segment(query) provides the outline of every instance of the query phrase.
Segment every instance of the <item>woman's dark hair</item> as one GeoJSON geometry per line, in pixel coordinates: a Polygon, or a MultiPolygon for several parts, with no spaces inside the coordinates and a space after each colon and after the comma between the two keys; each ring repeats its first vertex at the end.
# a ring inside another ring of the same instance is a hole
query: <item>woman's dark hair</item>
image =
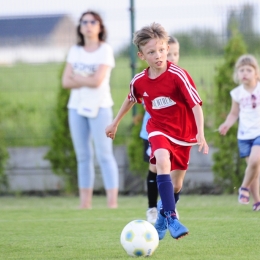
{"type": "Polygon", "coordinates": [[[99,23],[100,28],[100,32],[98,36],[100,42],[101,41],[105,41],[107,37],[106,29],[104,25],[103,21],[100,15],[97,13],[93,11],[85,11],[81,16],[79,20],[79,23],[77,27],[77,32],[78,42],[77,44],[81,46],[84,46],[85,42],[84,41],[84,37],[81,33],[80,31],[82,18],[86,15],[89,14],[93,16],[99,23]]]}

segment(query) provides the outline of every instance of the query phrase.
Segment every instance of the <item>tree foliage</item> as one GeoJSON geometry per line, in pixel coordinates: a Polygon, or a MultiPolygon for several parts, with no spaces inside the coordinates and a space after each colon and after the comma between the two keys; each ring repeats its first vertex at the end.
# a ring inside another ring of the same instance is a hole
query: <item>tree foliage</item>
{"type": "MultiPolygon", "coordinates": [[[[213,170],[216,182],[221,184],[224,190],[230,193],[234,192],[234,187],[238,188],[243,178],[245,167],[245,162],[239,156],[237,144],[237,124],[235,124],[229,131],[226,136],[215,135],[213,142],[214,147],[217,148],[217,152],[213,156],[213,170]]],[[[226,117],[230,110],[231,104],[231,99],[230,92],[236,85],[233,81],[233,76],[234,66],[239,56],[246,53],[246,46],[241,35],[234,28],[231,37],[224,50],[224,63],[218,67],[216,71],[215,82],[217,92],[214,103],[215,120],[216,128],[226,119],[226,117]]]]}
{"type": "Polygon", "coordinates": [[[2,109],[0,112],[0,192],[5,191],[8,187],[8,180],[5,171],[6,162],[9,156],[4,139],[4,134],[1,127],[3,123],[2,116],[2,109]]]}
{"type": "MultiPolygon", "coordinates": [[[[127,147],[129,162],[129,168],[132,173],[141,177],[146,177],[148,168],[148,163],[143,160],[143,141],[140,136],[140,133],[142,125],[142,121],[145,110],[144,109],[140,104],[136,104],[136,115],[134,116],[133,123],[131,127],[131,134],[128,142],[127,147]]],[[[140,62],[138,67],[138,71],[140,72],[147,67],[147,66],[146,62],[140,62]]]]}
{"type": "Polygon", "coordinates": [[[223,44],[220,40],[220,39],[219,35],[214,32],[214,31],[207,29],[194,28],[187,32],[180,32],[174,33],[174,35],[173,36],[177,38],[179,42],[181,47],[180,50],[180,54],[181,56],[190,55],[215,55],[222,54],[223,50],[223,44]]]}
{"type": "MultiPolygon", "coordinates": [[[[68,122],[68,112],[67,105],[70,93],[69,91],[60,86],[59,91],[57,97],[57,104],[55,113],[53,121],[53,133],[50,144],[50,149],[46,155],[45,158],[51,161],[52,169],[57,175],[62,176],[65,182],[65,188],[66,192],[72,193],[76,193],[78,189],[77,182],[77,165],[76,158],[71,138],[70,133],[68,122]]],[[[61,79],[61,74],[64,68],[64,65],[60,74],[61,79]]]]}
{"type": "Polygon", "coordinates": [[[8,181],[7,176],[5,172],[6,160],[7,160],[9,155],[8,154],[5,144],[3,141],[4,140],[2,132],[0,130],[0,141],[1,139],[0,146],[0,192],[5,191],[7,190],[8,186],[8,181]]]}
{"type": "Polygon", "coordinates": [[[256,27],[254,21],[256,21],[256,9],[254,5],[250,4],[243,4],[239,9],[235,8],[231,8],[227,14],[227,26],[226,30],[227,32],[227,36],[230,37],[232,29],[235,25],[237,27],[240,33],[241,33],[250,53],[259,53],[260,51],[260,38],[259,34],[256,29],[258,25],[256,27]]]}

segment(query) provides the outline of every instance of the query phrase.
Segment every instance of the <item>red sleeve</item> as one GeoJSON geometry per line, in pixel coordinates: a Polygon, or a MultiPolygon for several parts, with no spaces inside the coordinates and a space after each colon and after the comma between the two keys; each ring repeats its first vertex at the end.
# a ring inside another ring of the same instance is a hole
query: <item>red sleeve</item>
{"type": "Polygon", "coordinates": [[[133,102],[138,103],[142,103],[142,98],[139,98],[134,95],[130,89],[130,91],[128,95],[128,99],[133,102]]]}
{"type": "Polygon", "coordinates": [[[138,103],[142,103],[142,95],[141,95],[138,93],[136,85],[138,85],[138,79],[144,75],[144,72],[140,73],[136,75],[135,76],[132,80],[130,84],[130,91],[128,95],[128,99],[133,102],[138,103]]]}

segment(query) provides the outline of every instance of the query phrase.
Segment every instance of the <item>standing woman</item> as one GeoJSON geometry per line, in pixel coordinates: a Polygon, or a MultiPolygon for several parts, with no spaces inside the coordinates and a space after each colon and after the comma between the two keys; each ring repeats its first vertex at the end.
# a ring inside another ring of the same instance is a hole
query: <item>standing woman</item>
{"type": "Polygon", "coordinates": [[[92,138],[94,142],[96,157],[100,166],[107,197],[107,206],[110,208],[117,208],[118,190],[118,167],[113,154],[112,140],[106,137],[105,131],[105,127],[112,122],[113,115],[112,112],[113,101],[111,96],[109,83],[111,71],[115,64],[112,48],[105,42],[106,38],[106,30],[102,20],[98,13],[91,11],[87,11],[81,15],[77,29],[78,43],[70,48],[67,58],[67,63],[64,70],[62,78],[62,84],[64,88],[71,90],[68,106],[69,120],[69,125],[77,160],[78,183],[81,209],[90,209],[92,206],[92,201],[94,181],[95,174],[94,169],[94,156],[92,144],[92,138]]]}

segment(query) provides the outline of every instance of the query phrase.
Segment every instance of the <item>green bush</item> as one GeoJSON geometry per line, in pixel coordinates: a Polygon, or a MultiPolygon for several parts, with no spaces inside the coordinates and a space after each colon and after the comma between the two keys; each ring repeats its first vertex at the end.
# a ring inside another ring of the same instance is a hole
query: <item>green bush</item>
{"type": "MultiPolygon", "coordinates": [[[[143,141],[140,136],[140,134],[142,123],[142,119],[145,111],[142,105],[136,103],[135,107],[136,115],[135,113],[133,122],[134,121],[131,127],[131,131],[128,143],[127,142],[127,147],[129,162],[129,168],[132,173],[141,177],[146,177],[148,169],[148,163],[143,160],[143,141]]],[[[146,62],[140,62],[139,66],[138,67],[138,72],[140,72],[147,67],[147,66],[146,62]]]]}
{"type": "MultiPolygon", "coordinates": [[[[234,192],[234,188],[239,187],[243,177],[245,168],[245,162],[239,156],[237,144],[237,124],[235,124],[224,137],[216,134],[213,139],[213,144],[217,151],[213,156],[213,170],[215,177],[215,181],[222,186],[224,191],[231,193],[234,192]]],[[[246,53],[246,47],[242,37],[235,29],[225,48],[224,57],[224,63],[216,69],[215,83],[217,90],[216,96],[214,101],[215,123],[216,129],[224,121],[231,108],[231,99],[230,92],[236,85],[233,80],[233,76],[234,66],[238,57],[245,53],[246,53]]]]}
{"type": "Polygon", "coordinates": [[[6,148],[5,141],[2,129],[3,119],[2,121],[1,109],[0,114],[0,151],[0,194],[2,191],[6,191],[6,190],[8,187],[8,183],[7,176],[5,172],[5,167],[6,161],[8,157],[8,153],[6,148]]]}
{"type": "Polygon", "coordinates": [[[134,122],[131,127],[131,131],[128,144],[127,147],[129,162],[129,169],[133,174],[144,178],[146,176],[148,168],[148,163],[143,160],[143,141],[140,136],[140,134],[142,123],[142,119],[145,111],[141,105],[136,105],[135,104],[137,113],[134,117],[134,122]]]}
{"type": "MultiPolygon", "coordinates": [[[[70,134],[68,122],[68,112],[67,105],[70,93],[71,92],[67,90],[60,86],[57,98],[57,104],[54,117],[52,121],[53,123],[53,133],[50,144],[50,149],[46,155],[45,158],[49,160],[52,166],[52,170],[58,175],[62,176],[65,182],[65,191],[69,193],[76,193],[78,189],[77,182],[77,166],[76,157],[73,146],[70,134]]],[[[60,79],[64,68],[63,66],[60,75],[60,79]]]]}
{"type": "MultiPolygon", "coordinates": [[[[8,181],[7,176],[5,172],[5,164],[8,157],[8,153],[5,145],[4,142],[1,141],[0,144],[0,194],[2,191],[6,191],[8,187],[8,181]]],[[[4,139],[1,132],[0,133],[0,140],[4,140],[4,139]]]]}

